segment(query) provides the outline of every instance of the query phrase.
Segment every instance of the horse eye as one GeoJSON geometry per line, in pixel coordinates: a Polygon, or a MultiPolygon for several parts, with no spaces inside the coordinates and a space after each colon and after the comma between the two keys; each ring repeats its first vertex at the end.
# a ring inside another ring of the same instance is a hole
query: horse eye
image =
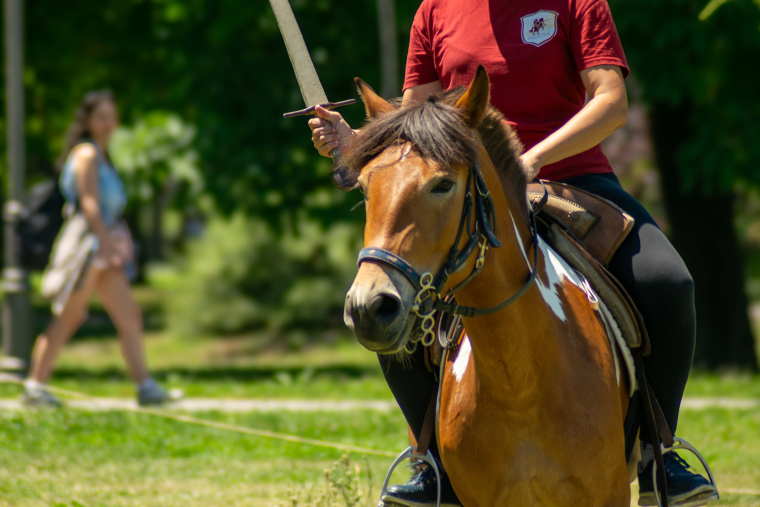
{"type": "Polygon", "coordinates": [[[431,191],[433,193],[446,193],[450,191],[454,185],[453,181],[446,179],[444,179],[437,184],[431,191]]]}

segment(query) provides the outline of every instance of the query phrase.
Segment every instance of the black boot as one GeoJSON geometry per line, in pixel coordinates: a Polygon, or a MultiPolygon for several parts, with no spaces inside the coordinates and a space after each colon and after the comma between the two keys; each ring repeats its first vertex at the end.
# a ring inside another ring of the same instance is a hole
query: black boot
{"type": "MultiPolygon", "coordinates": [[[[718,498],[718,493],[714,486],[704,477],[689,470],[689,466],[674,450],[663,455],[669,501],[673,507],[695,507],[703,505],[718,498]]],[[[654,492],[654,484],[652,478],[652,470],[654,465],[653,452],[648,444],[642,450],[642,461],[639,465],[638,479],[639,483],[639,506],[656,506],[657,502],[654,492]]]]}
{"type": "MultiPolygon", "coordinates": [[[[398,485],[389,487],[381,498],[380,506],[389,507],[434,507],[436,503],[437,490],[435,473],[432,467],[425,465],[421,472],[415,476],[406,485],[398,485]]],[[[441,507],[462,507],[461,502],[457,499],[449,480],[440,464],[438,469],[441,473],[441,507]]]]}

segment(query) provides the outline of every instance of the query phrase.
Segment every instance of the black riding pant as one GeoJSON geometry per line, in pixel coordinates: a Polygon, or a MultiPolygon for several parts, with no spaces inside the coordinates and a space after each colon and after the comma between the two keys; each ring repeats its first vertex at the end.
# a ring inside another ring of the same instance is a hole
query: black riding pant
{"type": "MultiPolygon", "coordinates": [[[[663,410],[671,430],[675,433],[681,400],[693,358],[696,334],[693,281],[681,258],[644,207],[624,190],[613,173],[586,175],[569,179],[564,182],[600,196],[612,202],[635,218],[635,226],[609,263],[609,269],[626,288],[643,317],[650,337],[652,352],[644,361],[646,375],[663,410]]],[[[411,358],[411,366],[403,365],[384,356],[379,357],[386,380],[415,436],[419,437],[429,400],[437,388],[436,377],[426,367],[421,346],[411,358]]],[[[431,441],[431,448],[437,456],[437,446],[431,441]]],[[[645,424],[642,428],[642,438],[646,437],[645,424]]]]}

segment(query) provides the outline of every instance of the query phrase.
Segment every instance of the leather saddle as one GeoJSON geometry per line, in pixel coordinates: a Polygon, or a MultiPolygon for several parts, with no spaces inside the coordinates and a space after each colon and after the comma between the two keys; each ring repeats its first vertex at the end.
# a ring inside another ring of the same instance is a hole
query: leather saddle
{"type": "Polygon", "coordinates": [[[634,219],[616,205],[600,197],[573,186],[557,182],[543,181],[529,184],[527,194],[540,222],[546,227],[545,239],[569,264],[586,278],[607,307],[617,323],[628,347],[632,349],[641,348],[642,356],[649,356],[650,345],[642,317],[624,288],[606,268],[615,253],[634,226],[634,219]],[[536,209],[544,197],[544,191],[549,197],[540,209],[536,209]]]}

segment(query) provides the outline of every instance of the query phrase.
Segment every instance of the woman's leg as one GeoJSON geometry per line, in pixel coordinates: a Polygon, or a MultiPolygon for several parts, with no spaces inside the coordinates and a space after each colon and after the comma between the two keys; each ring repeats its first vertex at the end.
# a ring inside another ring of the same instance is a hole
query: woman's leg
{"type": "Polygon", "coordinates": [[[610,270],[626,288],[643,317],[650,338],[652,354],[644,360],[646,375],[663,410],[670,429],[675,433],[680,405],[692,362],[696,337],[696,323],[693,281],[682,259],[644,207],[624,190],[612,173],[601,175],[589,175],[571,179],[565,182],[600,196],[614,203],[634,217],[636,222],[633,229],[614,256],[609,265],[610,270]]]}
{"type": "Polygon", "coordinates": [[[33,353],[32,362],[29,375],[29,379],[40,384],[46,383],[51,377],[55,361],[63,347],[77,331],[86,318],[88,304],[102,271],[90,266],[80,287],[72,292],[60,315],[55,316],[44,332],[38,338],[33,353]]]}
{"type": "Polygon", "coordinates": [[[133,297],[130,285],[122,268],[110,268],[105,271],[98,281],[95,289],[109,315],[117,329],[120,345],[132,380],[139,386],[149,378],[145,355],[143,339],[143,323],[141,311],[133,297]]]}

